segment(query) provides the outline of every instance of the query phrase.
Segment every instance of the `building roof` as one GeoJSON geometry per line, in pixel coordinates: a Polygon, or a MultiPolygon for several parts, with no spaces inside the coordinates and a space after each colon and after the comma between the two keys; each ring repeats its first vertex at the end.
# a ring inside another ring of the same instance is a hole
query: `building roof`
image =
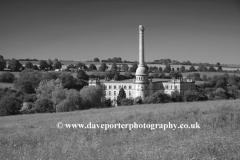
{"type": "MultiPolygon", "coordinates": [[[[107,81],[101,80],[102,83],[133,83],[133,80],[135,79],[128,79],[126,80],[115,81],[113,80],[107,81]]],[[[152,79],[153,84],[154,83],[159,82],[167,82],[172,79],[163,79],[156,78],[152,79]]]]}

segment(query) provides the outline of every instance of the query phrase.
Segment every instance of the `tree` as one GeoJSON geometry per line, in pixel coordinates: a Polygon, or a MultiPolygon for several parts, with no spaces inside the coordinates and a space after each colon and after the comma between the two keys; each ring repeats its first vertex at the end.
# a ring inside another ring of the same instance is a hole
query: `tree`
{"type": "Polygon", "coordinates": [[[120,88],[119,93],[117,97],[117,103],[120,104],[120,101],[125,98],[126,98],[126,93],[124,89],[122,88],[120,88]]]}
{"type": "Polygon", "coordinates": [[[78,69],[82,69],[80,70],[87,69],[87,66],[83,63],[79,62],[74,66],[78,69]]]}
{"type": "Polygon", "coordinates": [[[15,79],[15,75],[13,73],[7,72],[5,72],[1,74],[0,77],[0,82],[9,83],[13,83],[15,79]]]}
{"type": "Polygon", "coordinates": [[[0,71],[3,71],[6,67],[6,62],[3,57],[3,56],[0,55],[0,71]]]}
{"type": "Polygon", "coordinates": [[[67,66],[67,70],[71,70],[69,69],[74,68],[76,67],[72,64],[70,64],[67,66]]]}
{"type": "Polygon", "coordinates": [[[216,84],[215,87],[218,88],[222,88],[226,87],[227,84],[226,79],[219,79],[216,84]]]}
{"type": "Polygon", "coordinates": [[[48,68],[49,70],[53,70],[53,61],[50,59],[49,59],[45,62],[47,62],[48,68]]]}
{"type": "Polygon", "coordinates": [[[208,99],[207,96],[194,90],[189,90],[184,93],[184,98],[186,102],[199,101],[203,101],[208,99]]]}
{"type": "Polygon", "coordinates": [[[30,102],[35,103],[35,102],[37,99],[37,95],[35,94],[26,94],[24,97],[23,103],[24,102],[30,102]]]}
{"type": "Polygon", "coordinates": [[[224,73],[223,77],[224,76],[227,80],[229,78],[229,74],[228,73],[224,73]]]}
{"type": "Polygon", "coordinates": [[[33,65],[33,70],[39,70],[38,66],[37,65],[33,65]]]}
{"type": "Polygon", "coordinates": [[[40,60],[39,65],[39,69],[42,70],[46,70],[44,69],[48,68],[48,64],[47,64],[46,60],[40,60]]]}
{"type": "Polygon", "coordinates": [[[34,89],[31,81],[30,80],[26,80],[22,82],[21,86],[18,87],[18,91],[19,91],[29,94],[35,93],[35,89],[34,89]]]}
{"type": "Polygon", "coordinates": [[[80,79],[88,81],[89,80],[89,76],[87,75],[85,71],[81,70],[78,70],[77,73],[77,79],[80,79]]]}
{"type": "Polygon", "coordinates": [[[111,70],[113,70],[117,71],[117,66],[115,62],[113,64],[112,62],[111,70]]]}
{"type": "Polygon", "coordinates": [[[35,113],[50,113],[55,112],[55,110],[53,104],[53,103],[50,99],[46,98],[41,98],[37,100],[35,104],[35,107],[33,109],[35,113]]]}
{"type": "Polygon", "coordinates": [[[216,88],[218,89],[214,92],[213,93],[215,97],[214,99],[216,100],[223,99],[228,99],[227,92],[222,88],[216,88]]]}
{"type": "Polygon", "coordinates": [[[54,61],[53,64],[53,68],[56,69],[61,69],[62,67],[62,65],[60,61],[54,61]]]}
{"type": "Polygon", "coordinates": [[[134,76],[133,77],[132,72],[128,71],[127,70],[124,74],[125,78],[128,79],[132,79],[134,76]]]}
{"type": "Polygon", "coordinates": [[[226,81],[228,81],[228,85],[237,85],[237,77],[233,76],[229,77],[230,78],[226,81]]]}
{"type": "Polygon", "coordinates": [[[38,99],[41,98],[46,98],[51,99],[52,97],[52,95],[53,91],[61,89],[63,89],[63,87],[60,79],[55,80],[53,79],[49,81],[44,81],[44,80],[40,82],[38,88],[37,86],[36,91],[38,99]]]}
{"type": "Polygon", "coordinates": [[[166,103],[171,101],[171,97],[162,90],[156,92],[155,93],[148,97],[146,97],[146,100],[145,98],[144,103],[166,103]]]}
{"type": "Polygon", "coordinates": [[[212,66],[210,66],[208,70],[211,72],[215,72],[217,70],[212,66]]]}
{"type": "Polygon", "coordinates": [[[159,71],[162,72],[163,71],[162,67],[159,67],[159,71]]]}
{"type": "Polygon", "coordinates": [[[34,93],[35,93],[35,88],[38,87],[39,84],[42,78],[42,76],[41,72],[37,71],[34,71],[30,69],[27,69],[20,72],[19,77],[18,79],[14,81],[14,86],[17,90],[22,91],[29,94],[34,93]]]}
{"type": "Polygon", "coordinates": [[[82,97],[83,103],[83,108],[85,109],[94,108],[98,108],[102,106],[102,100],[103,100],[105,96],[104,91],[101,87],[102,86],[86,86],[80,90],[80,96],[82,97]]]}
{"type": "Polygon", "coordinates": [[[47,62],[48,66],[52,66],[53,65],[53,61],[50,59],[49,59],[45,62],[47,62]]]}
{"type": "Polygon", "coordinates": [[[134,99],[124,98],[120,100],[120,105],[123,106],[129,106],[134,104],[134,99]]]}
{"type": "Polygon", "coordinates": [[[185,72],[185,66],[181,66],[180,71],[181,72],[185,72]]]}
{"type": "Polygon", "coordinates": [[[131,73],[132,72],[136,72],[137,68],[138,68],[138,64],[137,63],[133,63],[131,67],[130,68],[131,73]]]}
{"type": "Polygon", "coordinates": [[[169,74],[170,75],[168,76],[173,78],[174,77],[176,79],[182,77],[182,74],[179,72],[172,72],[169,74]]]}
{"type": "Polygon", "coordinates": [[[123,64],[121,68],[122,70],[126,72],[127,70],[128,72],[129,66],[127,64],[123,64]]]}
{"type": "Polygon", "coordinates": [[[61,81],[63,88],[72,89],[76,89],[76,85],[77,79],[73,77],[70,73],[63,73],[65,72],[62,73],[58,76],[61,81]]]}
{"type": "Polygon", "coordinates": [[[80,107],[82,107],[82,99],[79,92],[75,90],[71,89],[69,90],[65,90],[58,92],[57,92],[55,101],[57,102],[56,105],[56,111],[59,112],[63,112],[72,111],[80,109],[84,109],[80,107]]]}
{"type": "Polygon", "coordinates": [[[20,110],[22,105],[22,101],[15,97],[11,96],[9,97],[3,97],[5,98],[1,99],[0,104],[0,116],[2,116],[15,115],[20,114],[20,110]]]}
{"type": "Polygon", "coordinates": [[[196,81],[200,81],[201,79],[200,74],[198,73],[192,73],[194,74],[189,74],[187,77],[187,78],[192,79],[196,81]]]}
{"type": "Polygon", "coordinates": [[[96,68],[95,64],[90,64],[89,69],[90,70],[97,70],[97,66],[96,68]]]}
{"type": "Polygon", "coordinates": [[[9,60],[8,66],[11,71],[19,71],[22,66],[22,65],[18,60],[14,59],[13,58],[10,62],[9,60]]]}
{"type": "Polygon", "coordinates": [[[99,58],[94,58],[93,61],[96,62],[100,62],[99,58]]]}
{"type": "Polygon", "coordinates": [[[108,70],[108,65],[107,67],[106,63],[102,63],[100,67],[99,66],[99,71],[105,72],[106,70],[107,68],[108,70]]]}
{"type": "Polygon", "coordinates": [[[192,65],[191,66],[189,69],[190,72],[192,72],[196,71],[195,67],[192,65]]]}
{"type": "Polygon", "coordinates": [[[219,68],[220,65],[219,61],[218,63],[217,61],[216,66],[218,66],[219,68]]]}
{"type": "Polygon", "coordinates": [[[222,66],[219,66],[217,70],[219,72],[223,71],[222,68],[222,66]]]}
{"type": "Polygon", "coordinates": [[[28,69],[32,69],[33,68],[33,64],[30,62],[26,62],[25,64],[25,68],[28,69]]]}
{"type": "Polygon", "coordinates": [[[181,95],[178,90],[174,90],[176,91],[172,92],[171,96],[171,100],[174,102],[182,102],[183,101],[183,97],[181,95]]]}
{"type": "Polygon", "coordinates": [[[203,81],[207,81],[207,75],[203,75],[202,78],[203,81]]]}
{"type": "Polygon", "coordinates": [[[171,66],[170,65],[166,65],[164,69],[165,74],[166,73],[170,73],[171,69],[171,66]]]}

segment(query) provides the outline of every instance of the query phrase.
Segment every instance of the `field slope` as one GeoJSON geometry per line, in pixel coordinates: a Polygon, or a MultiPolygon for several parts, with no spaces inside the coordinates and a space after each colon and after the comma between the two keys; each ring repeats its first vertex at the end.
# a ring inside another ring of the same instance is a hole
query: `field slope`
{"type": "Polygon", "coordinates": [[[52,159],[56,160],[77,159],[81,159],[85,160],[90,159],[100,159],[104,160],[111,159],[137,159],[228,159],[240,159],[240,100],[229,100],[227,101],[215,101],[187,103],[175,103],[128,106],[105,109],[96,109],[81,111],[62,113],[25,115],[0,117],[0,159],[52,159]],[[192,124],[198,122],[200,125],[200,129],[178,129],[174,130],[170,129],[157,129],[153,130],[147,129],[110,129],[105,131],[104,129],[69,129],[65,128],[59,129],[56,126],[57,122],[70,123],[80,123],[84,124],[93,123],[104,124],[108,123],[112,124],[117,123],[128,124],[132,123],[143,124],[143,123],[152,124],[172,123],[179,124],[192,124]]]}

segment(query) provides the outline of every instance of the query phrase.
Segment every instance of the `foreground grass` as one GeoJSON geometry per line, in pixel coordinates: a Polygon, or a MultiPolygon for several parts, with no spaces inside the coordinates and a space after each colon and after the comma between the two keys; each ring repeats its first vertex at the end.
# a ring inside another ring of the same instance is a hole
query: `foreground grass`
{"type": "Polygon", "coordinates": [[[240,100],[230,100],[226,101],[218,101],[187,103],[178,103],[160,104],[118,107],[106,109],[94,109],[90,110],[64,113],[44,114],[25,115],[4,117],[0,117],[0,159],[55,159],[59,160],[74,159],[125,159],[220,159],[240,159],[240,100]],[[165,130],[161,129],[152,130],[148,129],[134,129],[130,131],[126,129],[110,129],[105,131],[104,129],[65,129],[67,128],[57,129],[56,122],[71,123],[81,123],[88,124],[89,122],[101,124],[104,123],[135,123],[162,123],[191,124],[197,122],[200,124],[200,129],[179,129],[175,130],[169,129],[165,130]]]}

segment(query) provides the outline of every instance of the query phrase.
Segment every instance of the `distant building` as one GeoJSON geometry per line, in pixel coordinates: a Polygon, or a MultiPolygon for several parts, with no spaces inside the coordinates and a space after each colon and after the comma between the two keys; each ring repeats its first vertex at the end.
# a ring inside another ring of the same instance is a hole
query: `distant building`
{"type": "Polygon", "coordinates": [[[144,56],[144,27],[140,25],[139,28],[139,64],[135,74],[136,78],[136,79],[125,80],[119,81],[109,80],[111,81],[101,81],[98,79],[90,79],[89,81],[89,85],[92,86],[100,85],[104,88],[106,97],[108,99],[115,100],[113,99],[117,100],[118,93],[121,87],[125,90],[127,99],[128,98],[134,98],[140,96],[141,96],[144,101],[145,97],[149,96],[160,90],[164,90],[165,93],[171,95],[172,93],[173,92],[177,90],[179,93],[183,95],[187,90],[194,89],[195,87],[195,83],[193,80],[189,79],[185,79],[181,78],[177,79],[149,79],[148,77],[148,73],[145,67],[144,56]]]}

